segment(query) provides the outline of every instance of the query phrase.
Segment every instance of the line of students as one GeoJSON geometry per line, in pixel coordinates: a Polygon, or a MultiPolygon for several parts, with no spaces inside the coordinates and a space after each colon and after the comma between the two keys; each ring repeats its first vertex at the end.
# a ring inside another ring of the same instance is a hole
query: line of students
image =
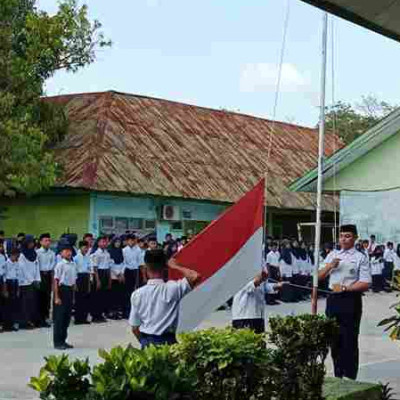
{"type": "Polygon", "coordinates": [[[156,249],[159,245],[154,237],[145,242],[129,234],[123,238],[116,237],[110,242],[108,236],[99,237],[95,243],[92,235],[87,233],[76,248],[77,235],[63,235],[58,242],[57,253],[51,249],[51,238],[49,234],[42,234],[39,238],[39,248],[35,248],[35,241],[32,235],[27,235],[21,240],[7,243],[7,250],[0,239],[0,327],[5,330],[32,329],[36,327],[50,327],[50,316],[52,291],[55,295],[55,274],[57,266],[63,261],[62,252],[65,247],[70,247],[72,252],[71,257],[76,273],[76,290],[73,295],[76,324],[103,322],[108,318],[114,319],[127,318],[129,314],[131,293],[144,282],[144,276],[141,272],[146,249],[156,249]]]}

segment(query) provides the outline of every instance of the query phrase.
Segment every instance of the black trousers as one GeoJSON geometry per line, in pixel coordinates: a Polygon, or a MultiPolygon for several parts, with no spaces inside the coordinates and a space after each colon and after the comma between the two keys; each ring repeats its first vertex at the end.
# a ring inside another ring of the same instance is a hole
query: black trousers
{"type": "Polygon", "coordinates": [[[124,316],[127,317],[129,316],[131,305],[131,293],[139,287],[139,269],[134,270],[126,269],[125,270],[124,276],[125,278],[125,297],[124,316]]]}
{"type": "Polygon", "coordinates": [[[52,292],[53,272],[51,271],[41,271],[40,274],[41,278],[40,289],[38,293],[39,309],[40,318],[40,322],[44,322],[48,319],[50,315],[51,297],[52,292]]]}
{"type": "Polygon", "coordinates": [[[247,328],[253,330],[255,333],[260,334],[265,332],[265,322],[263,318],[259,318],[255,319],[247,319],[233,320],[232,323],[232,327],[235,329],[243,329],[247,328]]]}
{"type": "Polygon", "coordinates": [[[345,377],[352,379],[356,379],[358,373],[359,361],[359,353],[358,340],[362,311],[362,293],[338,293],[329,295],[327,300],[326,313],[327,317],[336,319],[339,325],[339,333],[334,339],[331,350],[333,359],[335,376],[340,378],[345,377]]]}
{"type": "Polygon", "coordinates": [[[18,322],[19,317],[20,301],[18,294],[18,280],[7,280],[6,285],[8,296],[5,300],[4,309],[4,316],[3,314],[4,320],[5,328],[12,328],[13,324],[18,322]]]}
{"type": "MultiPolygon", "coordinates": [[[[281,290],[281,300],[288,303],[296,301],[295,300],[295,294],[294,289],[292,286],[288,285],[284,285],[281,290]]],[[[282,281],[290,283],[293,283],[293,278],[284,277],[283,276],[282,281]]]]}
{"type": "Polygon", "coordinates": [[[100,289],[98,290],[95,288],[92,305],[92,315],[94,319],[99,319],[103,317],[108,313],[110,300],[110,294],[111,292],[109,288],[110,270],[108,269],[99,269],[98,272],[100,283],[100,289]]]}
{"type": "Polygon", "coordinates": [[[123,283],[119,282],[119,280],[112,280],[111,299],[111,304],[110,311],[113,313],[118,313],[123,312],[125,304],[125,287],[123,283]]]}
{"type": "Polygon", "coordinates": [[[30,285],[20,287],[20,321],[23,326],[29,323],[38,323],[40,318],[39,313],[38,304],[38,291],[34,283],[30,285]]]}
{"type": "Polygon", "coordinates": [[[372,290],[375,292],[379,292],[383,290],[384,286],[384,280],[383,275],[372,275],[372,290]]]}
{"type": "Polygon", "coordinates": [[[67,333],[71,318],[73,302],[73,291],[71,287],[63,286],[59,286],[59,296],[61,300],[61,305],[54,305],[53,314],[53,340],[54,346],[60,346],[65,344],[67,337],[67,333]]]}
{"type": "Polygon", "coordinates": [[[392,281],[394,265],[393,262],[384,262],[384,267],[382,273],[384,281],[385,286],[389,286],[391,281],[392,281]],[[385,282],[385,281],[389,281],[387,282],[385,282]]]}
{"type": "Polygon", "coordinates": [[[75,322],[86,322],[87,320],[90,309],[90,300],[91,296],[90,289],[90,273],[79,273],[77,277],[76,286],[77,284],[77,290],[75,293],[75,322]]]}

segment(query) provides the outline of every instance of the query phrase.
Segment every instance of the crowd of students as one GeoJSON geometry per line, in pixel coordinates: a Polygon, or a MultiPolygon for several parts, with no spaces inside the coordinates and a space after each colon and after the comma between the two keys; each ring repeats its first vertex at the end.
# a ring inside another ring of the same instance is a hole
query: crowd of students
{"type": "MultiPolygon", "coordinates": [[[[128,318],[131,306],[130,297],[133,291],[144,284],[146,279],[143,269],[146,250],[163,249],[168,260],[188,242],[186,237],[174,241],[171,235],[167,235],[161,246],[154,237],[140,238],[129,232],[121,236],[100,236],[95,240],[92,234],[85,234],[80,242],[76,234],[64,234],[55,242],[48,233],[41,234],[38,238],[21,233],[12,239],[4,239],[4,232],[0,232],[0,331],[16,331],[20,329],[33,329],[39,327],[50,327],[50,314],[53,298],[53,321],[58,301],[63,306],[58,314],[66,314],[65,307],[73,309],[75,324],[103,323],[108,319],[117,319],[128,318]],[[75,288],[63,303],[60,299],[63,289],[70,286],[75,288]],[[66,266],[69,262],[73,262],[76,278],[66,266]],[[71,280],[74,284],[70,285],[71,280]]],[[[61,325],[67,325],[65,320],[61,325]]]]}

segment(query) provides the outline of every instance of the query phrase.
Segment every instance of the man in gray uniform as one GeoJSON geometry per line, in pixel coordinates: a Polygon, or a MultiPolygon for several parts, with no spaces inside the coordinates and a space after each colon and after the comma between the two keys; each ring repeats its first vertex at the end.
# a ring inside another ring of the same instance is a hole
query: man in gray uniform
{"type": "Polygon", "coordinates": [[[339,333],[332,345],[332,354],[335,376],[340,378],[345,377],[352,379],[356,379],[358,371],[359,359],[358,339],[362,310],[362,293],[368,290],[371,279],[371,275],[368,258],[364,253],[356,250],[355,245],[357,238],[357,229],[355,225],[342,225],[340,229],[340,250],[335,250],[328,255],[324,268],[319,271],[319,279],[323,280],[329,276],[329,287],[332,291],[327,300],[326,315],[337,320],[339,327],[339,333]]]}

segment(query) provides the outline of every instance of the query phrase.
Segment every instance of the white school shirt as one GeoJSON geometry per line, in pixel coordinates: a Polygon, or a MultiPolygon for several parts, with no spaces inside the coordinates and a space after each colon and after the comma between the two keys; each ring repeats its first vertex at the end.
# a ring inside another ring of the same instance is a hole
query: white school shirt
{"type": "Polygon", "coordinates": [[[251,319],[255,319],[264,318],[265,298],[265,293],[274,293],[274,284],[263,282],[257,287],[255,286],[254,281],[251,281],[234,296],[232,306],[232,320],[251,319]]]}
{"type": "Polygon", "coordinates": [[[279,261],[280,255],[279,251],[275,251],[275,252],[271,250],[267,255],[266,262],[267,264],[278,267],[279,265],[279,261]]]}
{"type": "Polygon", "coordinates": [[[161,335],[168,332],[173,333],[176,331],[179,319],[179,305],[182,298],[191,291],[191,287],[187,279],[185,278],[181,280],[164,282],[162,279],[152,279],[148,280],[147,284],[133,292],[131,298],[131,310],[129,320],[130,325],[135,327],[140,326],[140,331],[147,334],[157,335],[161,335]]]}
{"type": "Polygon", "coordinates": [[[370,261],[371,275],[382,275],[382,271],[384,266],[383,263],[382,258],[379,257],[379,258],[372,257],[370,261]]]}
{"type": "Polygon", "coordinates": [[[385,249],[383,259],[384,257],[384,261],[389,262],[395,262],[396,253],[395,253],[394,249],[387,249],[389,248],[385,249]]]}
{"type": "Polygon", "coordinates": [[[75,262],[64,259],[57,264],[54,270],[54,279],[58,279],[60,285],[71,287],[76,284],[77,274],[77,268],[75,262]]]}
{"type": "Polygon", "coordinates": [[[77,253],[77,254],[73,259],[76,265],[77,273],[79,274],[83,273],[87,274],[92,273],[90,256],[88,254],[83,255],[79,249],[77,253]]]}
{"type": "Polygon", "coordinates": [[[110,269],[111,262],[111,258],[109,253],[107,249],[102,249],[98,248],[90,257],[91,261],[91,266],[92,268],[96,268],[100,270],[105,270],[110,269]]]}
{"type": "Polygon", "coordinates": [[[144,262],[146,251],[148,250],[144,249],[138,248],[140,249],[139,260],[139,266],[145,265],[145,260],[144,262]]]}
{"type": "Polygon", "coordinates": [[[20,268],[19,261],[14,262],[9,259],[8,259],[5,266],[5,280],[19,280],[20,272],[19,273],[20,268]]]}
{"type": "Polygon", "coordinates": [[[19,274],[18,278],[19,282],[19,286],[28,286],[36,282],[41,282],[38,260],[33,261],[29,261],[22,253],[19,258],[19,274]]]}
{"type": "Polygon", "coordinates": [[[339,284],[348,286],[358,281],[366,283],[371,283],[371,272],[368,257],[364,253],[357,250],[354,248],[347,250],[334,250],[326,257],[325,263],[330,263],[337,258],[341,260],[338,267],[331,271],[329,279],[329,288],[332,289],[334,284],[339,284]]]}
{"type": "Polygon", "coordinates": [[[301,257],[300,260],[300,274],[305,276],[309,276],[311,274],[312,268],[310,257],[307,254],[307,257],[304,261],[301,257]]]}
{"type": "Polygon", "coordinates": [[[301,261],[303,261],[299,258],[298,260],[292,253],[292,271],[293,275],[296,275],[300,273],[301,267],[301,261]]]}
{"type": "Polygon", "coordinates": [[[291,278],[293,275],[293,265],[294,261],[292,259],[292,265],[288,264],[282,259],[279,262],[280,273],[281,277],[291,278]]]}
{"type": "Polygon", "coordinates": [[[4,278],[5,279],[6,268],[6,264],[7,260],[5,256],[6,255],[4,255],[0,253],[0,279],[4,278]]]}
{"type": "Polygon", "coordinates": [[[116,264],[111,258],[111,265],[110,263],[111,273],[111,277],[113,280],[117,280],[119,277],[123,275],[124,271],[124,263],[116,264]]]}
{"type": "Polygon", "coordinates": [[[136,245],[132,247],[128,246],[127,246],[123,249],[124,263],[124,268],[127,269],[132,270],[136,270],[139,268],[141,260],[141,251],[140,246],[136,245]]]}
{"type": "Polygon", "coordinates": [[[56,256],[54,252],[50,249],[45,249],[42,247],[37,250],[36,249],[38,264],[39,262],[39,268],[41,272],[53,271],[56,264],[56,256]]]}

